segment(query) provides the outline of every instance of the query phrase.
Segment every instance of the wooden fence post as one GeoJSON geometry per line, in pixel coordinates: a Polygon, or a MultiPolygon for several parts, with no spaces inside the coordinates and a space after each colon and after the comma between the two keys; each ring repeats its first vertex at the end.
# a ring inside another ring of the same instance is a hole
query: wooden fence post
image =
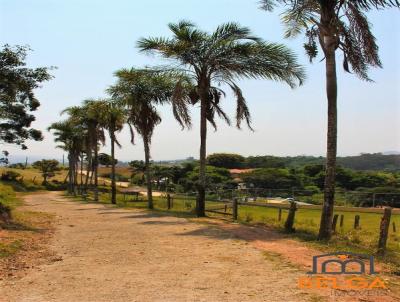
{"type": "Polygon", "coordinates": [[[335,214],[333,218],[332,224],[332,228],[333,232],[336,232],[336,228],[339,215],[337,214],[335,214]]]}
{"type": "Polygon", "coordinates": [[[278,214],[278,221],[281,221],[282,217],[282,208],[279,207],[278,211],[279,209],[278,214]]]}
{"type": "Polygon", "coordinates": [[[289,211],[285,224],[285,230],[288,232],[295,232],[295,228],[293,228],[295,216],[295,212],[297,211],[297,207],[296,202],[291,202],[290,209],[289,207],[289,211]]]}
{"type": "Polygon", "coordinates": [[[390,207],[384,209],[384,213],[381,219],[380,228],[380,232],[378,246],[378,254],[380,255],[384,255],[386,251],[386,244],[387,240],[392,210],[390,207]]]}
{"type": "Polygon", "coordinates": [[[235,221],[237,221],[238,217],[238,199],[236,198],[234,198],[232,204],[232,219],[235,221]]]}
{"type": "Polygon", "coordinates": [[[167,193],[167,208],[168,210],[171,209],[171,197],[169,193],[167,193]]]}
{"type": "Polygon", "coordinates": [[[360,227],[360,217],[359,215],[355,215],[354,225],[354,229],[359,229],[360,227]]]}
{"type": "Polygon", "coordinates": [[[396,233],[396,225],[394,221],[392,224],[393,228],[393,232],[396,233]]]}
{"type": "Polygon", "coordinates": [[[342,228],[344,224],[344,217],[343,213],[340,217],[340,227],[342,228]]]}

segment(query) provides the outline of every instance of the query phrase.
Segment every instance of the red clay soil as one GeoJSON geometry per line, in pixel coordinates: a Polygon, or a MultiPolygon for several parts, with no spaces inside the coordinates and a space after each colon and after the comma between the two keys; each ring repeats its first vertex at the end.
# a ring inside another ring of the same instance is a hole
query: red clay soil
{"type": "Polygon", "coordinates": [[[46,245],[47,251],[43,253],[42,262],[37,264],[29,258],[25,259],[26,267],[18,268],[19,274],[0,280],[0,301],[15,302],[19,301],[40,302],[60,301],[64,302],[141,301],[283,301],[290,302],[307,301],[398,301],[394,294],[387,292],[381,297],[332,297],[331,292],[298,288],[297,280],[310,270],[311,256],[321,253],[271,230],[228,223],[208,219],[192,220],[162,215],[141,210],[130,210],[108,207],[98,204],[86,204],[69,201],[56,192],[46,193],[25,196],[26,209],[55,214],[54,233],[46,245]]]}

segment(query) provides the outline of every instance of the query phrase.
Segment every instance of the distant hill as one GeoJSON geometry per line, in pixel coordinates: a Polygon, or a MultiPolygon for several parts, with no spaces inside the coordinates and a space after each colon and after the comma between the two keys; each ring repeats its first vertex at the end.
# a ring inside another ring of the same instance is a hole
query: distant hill
{"type": "MultiPolygon", "coordinates": [[[[400,154],[395,154],[385,155],[382,153],[374,153],[372,154],[366,153],[355,156],[338,157],[337,164],[344,167],[356,170],[386,171],[400,171],[400,154]]],[[[288,157],[282,158],[288,167],[298,167],[310,164],[324,164],[325,158],[323,157],[303,156],[298,156],[294,157],[288,157]]]]}
{"type": "MultiPolygon", "coordinates": [[[[233,154],[227,154],[222,153],[210,155],[208,158],[213,158],[213,165],[221,167],[234,168],[300,168],[309,165],[325,165],[325,157],[306,156],[282,157],[269,155],[261,156],[254,156],[244,157],[236,155],[241,160],[237,160],[235,166],[231,165],[233,154]]],[[[400,154],[385,155],[381,153],[367,154],[368,153],[355,156],[338,157],[337,164],[343,167],[356,170],[371,171],[388,171],[393,172],[400,171],[400,154]]]]}
{"type": "Polygon", "coordinates": [[[342,157],[338,158],[338,163],[344,167],[351,168],[357,170],[375,170],[396,171],[400,171],[400,154],[385,155],[381,153],[376,153],[374,154],[363,154],[356,156],[342,157]]]}
{"type": "Polygon", "coordinates": [[[400,152],[398,151],[386,151],[381,153],[384,155],[400,155],[400,152]]]}

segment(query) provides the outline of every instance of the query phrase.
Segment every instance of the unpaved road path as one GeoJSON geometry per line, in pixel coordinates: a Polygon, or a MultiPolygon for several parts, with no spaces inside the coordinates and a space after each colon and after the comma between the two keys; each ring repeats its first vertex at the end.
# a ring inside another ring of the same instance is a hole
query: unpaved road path
{"type": "Polygon", "coordinates": [[[231,232],[206,224],[194,223],[182,218],[163,216],[140,210],[126,210],[94,204],[83,204],[67,200],[58,193],[48,192],[25,196],[27,210],[48,212],[56,215],[55,232],[49,244],[49,249],[60,259],[30,269],[23,278],[0,281],[0,301],[37,302],[62,301],[75,302],[130,301],[257,301],[322,301],[313,294],[302,292],[297,288],[297,278],[301,273],[294,267],[272,261],[259,250],[244,241],[236,239],[231,232]]]}

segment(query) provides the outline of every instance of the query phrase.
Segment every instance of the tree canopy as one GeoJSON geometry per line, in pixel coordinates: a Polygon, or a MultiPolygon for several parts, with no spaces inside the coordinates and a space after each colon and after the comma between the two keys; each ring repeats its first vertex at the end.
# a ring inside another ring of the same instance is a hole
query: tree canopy
{"type": "Polygon", "coordinates": [[[219,153],[215,153],[208,156],[207,155],[207,160],[208,164],[212,166],[226,168],[230,169],[239,168],[243,167],[245,159],[244,157],[238,154],[219,153]]]}
{"type": "Polygon", "coordinates": [[[0,142],[19,145],[23,149],[27,149],[25,141],[30,139],[38,141],[43,139],[41,132],[37,129],[31,128],[31,123],[36,119],[32,112],[37,110],[40,105],[39,101],[34,94],[34,90],[40,86],[40,84],[53,78],[49,73],[49,68],[43,67],[31,69],[26,67],[26,58],[29,47],[21,46],[12,47],[6,44],[0,52],[0,142]]]}

